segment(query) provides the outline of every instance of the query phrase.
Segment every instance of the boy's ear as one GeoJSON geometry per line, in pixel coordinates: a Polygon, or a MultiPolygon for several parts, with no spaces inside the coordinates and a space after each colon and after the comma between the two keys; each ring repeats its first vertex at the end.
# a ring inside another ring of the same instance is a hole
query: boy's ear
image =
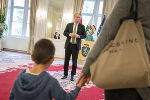
{"type": "Polygon", "coordinates": [[[34,61],[34,59],[31,53],[31,60],[34,61]]]}
{"type": "Polygon", "coordinates": [[[50,59],[50,64],[52,64],[54,60],[54,57],[50,59]]]}

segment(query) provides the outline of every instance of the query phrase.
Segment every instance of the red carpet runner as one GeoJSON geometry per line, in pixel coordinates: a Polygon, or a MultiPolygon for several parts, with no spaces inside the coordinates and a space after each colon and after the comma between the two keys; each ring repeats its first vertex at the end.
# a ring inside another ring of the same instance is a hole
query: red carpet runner
{"type": "MultiPolygon", "coordinates": [[[[28,68],[32,66],[32,64],[30,64],[27,66],[28,65],[20,66],[19,65],[20,69],[7,69],[6,71],[0,72],[0,100],[9,100],[9,95],[13,84],[17,76],[21,69],[22,70],[24,68],[28,68]]],[[[63,74],[63,65],[58,65],[60,66],[52,66],[48,69],[47,70],[48,72],[56,78],[57,78],[61,85],[66,91],[70,91],[72,88],[73,90],[76,83],[76,81],[81,71],[81,68],[78,68],[77,71],[77,75],[75,77],[75,81],[73,82],[70,81],[70,76],[69,78],[70,74],[66,80],[62,80],[61,78],[63,74]]],[[[88,86],[83,87],[78,96],[76,100],[104,100],[104,95],[102,94],[104,94],[103,90],[98,88],[92,84],[92,82],[89,82],[91,83],[87,85],[88,86]]]]}

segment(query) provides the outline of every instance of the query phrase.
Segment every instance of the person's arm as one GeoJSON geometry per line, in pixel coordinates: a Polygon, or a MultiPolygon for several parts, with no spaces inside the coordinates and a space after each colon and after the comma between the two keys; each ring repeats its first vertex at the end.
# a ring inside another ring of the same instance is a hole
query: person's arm
{"type": "Polygon", "coordinates": [[[69,25],[71,24],[67,24],[65,29],[63,35],[67,37],[71,37],[68,35],[70,34],[69,31],[69,25]]]}
{"type": "Polygon", "coordinates": [[[56,100],[75,100],[78,95],[79,91],[80,91],[82,86],[84,86],[85,82],[86,82],[86,78],[84,76],[79,83],[77,85],[74,90],[72,90],[68,93],[61,87],[57,80],[55,81],[53,85],[53,89],[51,91],[52,97],[56,100]]]}
{"type": "Polygon", "coordinates": [[[79,36],[80,39],[82,39],[86,37],[85,27],[86,26],[82,25],[81,34],[79,36]]]}
{"type": "Polygon", "coordinates": [[[90,65],[94,62],[101,52],[104,47],[112,40],[114,39],[116,35],[119,28],[121,19],[125,17],[129,16],[130,12],[130,8],[132,3],[132,0],[118,0],[111,13],[107,18],[101,31],[101,33],[88,55],[82,71],[82,73],[88,76],[90,76],[90,68],[89,70],[90,65]]]}

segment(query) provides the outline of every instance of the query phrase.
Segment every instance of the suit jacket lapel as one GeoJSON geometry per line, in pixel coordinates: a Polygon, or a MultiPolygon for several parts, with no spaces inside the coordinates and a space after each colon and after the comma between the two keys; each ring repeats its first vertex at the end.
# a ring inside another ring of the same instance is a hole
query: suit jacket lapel
{"type": "Polygon", "coordinates": [[[70,27],[71,33],[73,32],[73,27],[74,23],[72,23],[70,27]]]}

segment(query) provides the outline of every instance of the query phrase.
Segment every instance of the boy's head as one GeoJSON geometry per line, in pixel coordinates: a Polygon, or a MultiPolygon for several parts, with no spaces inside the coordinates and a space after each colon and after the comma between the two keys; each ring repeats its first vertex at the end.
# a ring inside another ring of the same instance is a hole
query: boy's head
{"type": "Polygon", "coordinates": [[[55,47],[51,40],[46,39],[42,39],[37,42],[36,43],[33,50],[32,54],[32,58],[35,63],[38,64],[47,64],[50,60],[54,58],[55,51],[55,47]]]}

